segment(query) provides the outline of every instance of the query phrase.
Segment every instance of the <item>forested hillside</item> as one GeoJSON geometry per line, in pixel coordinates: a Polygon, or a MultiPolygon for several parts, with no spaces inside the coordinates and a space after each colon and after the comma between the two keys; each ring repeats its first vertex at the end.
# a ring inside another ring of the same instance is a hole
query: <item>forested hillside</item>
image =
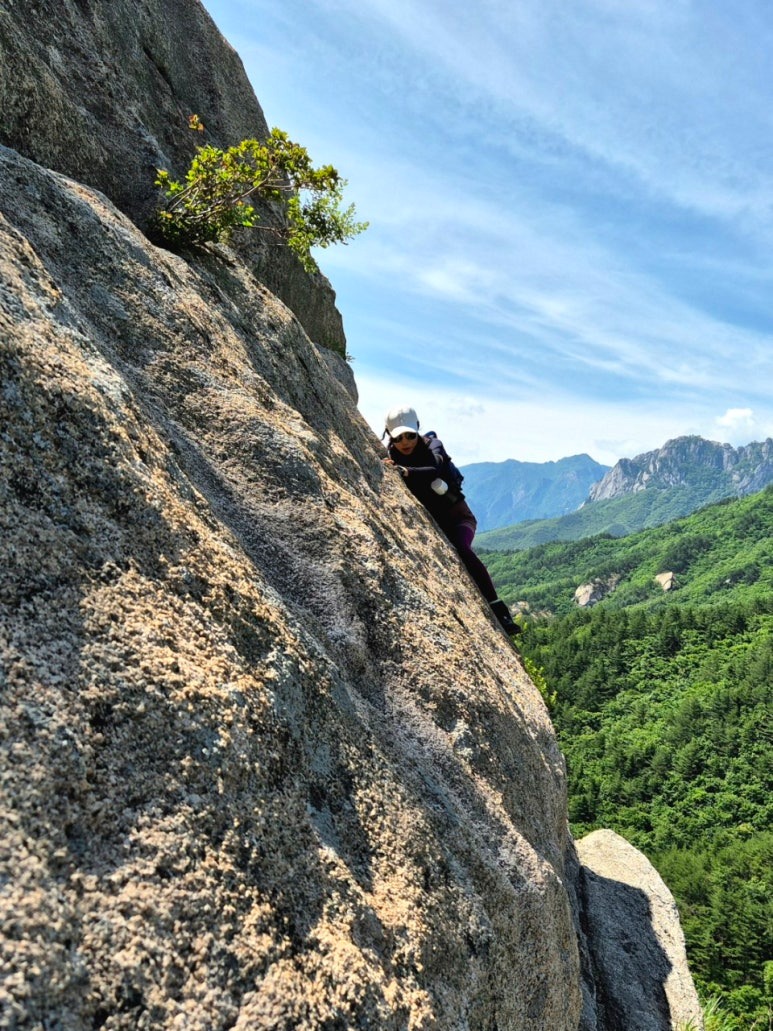
{"type": "Polygon", "coordinates": [[[620,583],[604,604],[616,608],[639,603],[649,607],[712,601],[744,600],[771,593],[773,574],[771,570],[771,536],[773,532],[773,486],[762,492],[712,505],[683,519],[621,538],[601,535],[571,542],[551,542],[527,551],[489,551],[480,546],[503,597],[511,604],[525,599],[533,610],[548,610],[555,615],[565,615],[574,609],[573,593],[580,583],[617,574],[620,583]],[[678,589],[666,596],[653,577],[664,570],[676,573],[678,589]]]}
{"type": "Polygon", "coordinates": [[[490,530],[479,535],[480,546],[487,549],[508,550],[529,549],[551,541],[572,541],[600,534],[622,537],[646,528],[655,527],[690,514],[706,503],[705,496],[697,494],[692,488],[679,486],[665,489],[654,488],[610,499],[590,502],[568,514],[548,519],[533,519],[490,530]]]}
{"type": "Polygon", "coordinates": [[[670,525],[622,539],[599,538],[564,545],[553,544],[512,555],[486,555],[502,593],[510,602],[527,598],[534,609],[554,614],[529,615],[522,651],[535,668],[543,668],[547,694],[554,694],[553,716],[570,770],[570,816],[576,836],[602,825],[620,832],[649,856],[672,889],[680,907],[693,973],[704,997],[720,995],[726,1011],[735,1017],[723,1026],[740,1030],[769,1028],[773,986],[773,775],[773,558],[773,490],[711,507],[670,525]],[[594,608],[578,610],[571,600],[577,583],[615,573],[621,576],[618,588],[594,608]],[[664,569],[676,571],[678,588],[665,594],[652,578],[664,569]]]}

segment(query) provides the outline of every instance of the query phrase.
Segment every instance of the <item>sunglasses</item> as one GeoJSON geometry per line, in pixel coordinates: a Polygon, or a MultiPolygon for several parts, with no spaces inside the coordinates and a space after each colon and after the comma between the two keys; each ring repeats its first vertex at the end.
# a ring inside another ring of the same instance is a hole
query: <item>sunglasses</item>
{"type": "Polygon", "coordinates": [[[398,443],[404,440],[411,441],[415,440],[417,437],[417,432],[405,432],[391,438],[392,443],[398,443]]]}

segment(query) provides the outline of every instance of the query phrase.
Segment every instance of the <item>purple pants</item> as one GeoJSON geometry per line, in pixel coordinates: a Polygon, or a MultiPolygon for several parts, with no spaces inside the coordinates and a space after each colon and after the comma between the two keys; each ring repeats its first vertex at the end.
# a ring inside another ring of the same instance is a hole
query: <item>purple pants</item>
{"type": "Polygon", "coordinates": [[[456,549],[462,561],[486,600],[490,602],[497,598],[497,591],[485,566],[472,549],[471,545],[474,538],[477,526],[477,521],[465,501],[460,501],[454,506],[453,513],[461,517],[447,528],[446,533],[456,549]]]}

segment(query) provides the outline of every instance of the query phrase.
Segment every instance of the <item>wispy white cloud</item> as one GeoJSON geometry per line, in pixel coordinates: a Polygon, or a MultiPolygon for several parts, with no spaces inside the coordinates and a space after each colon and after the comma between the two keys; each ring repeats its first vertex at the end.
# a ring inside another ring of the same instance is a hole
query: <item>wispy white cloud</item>
{"type": "Polygon", "coordinates": [[[730,408],[723,415],[717,418],[716,422],[718,426],[734,429],[735,430],[740,426],[747,427],[754,423],[754,414],[752,409],[748,408],[730,408]]]}
{"type": "Polygon", "coordinates": [[[732,8],[683,0],[585,0],[572,6],[556,0],[479,0],[475,5],[420,0],[204,0],[243,58],[271,124],[280,124],[307,145],[316,161],[333,161],[350,181],[349,194],[372,227],[349,246],[321,252],[320,261],[337,291],[364,405],[390,406],[399,383],[461,428],[470,405],[486,429],[481,446],[510,449],[499,457],[530,457],[518,448],[555,458],[581,447],[601,460],[650,449],[685,431],[727,439],[764,432],[773,418],[773,319],[770,314],[773,232],[772,67],[773,20],[760,0],[732,8]],[[717,415],[749,408],[751,417],[717,415]],[[514,423],[514,410],[529,417],[514,423]]]}
{"type": "Polygon", "coordinates": [[[395,404],[409,403],[417,408],[423,429],[438,431],[455,461],[462,464],[484,461],[503,461],[509,458],[537,462],[554,461],[568,455],[586,453],[599,462],[612,465],[621,457],[631,457],[653,449],[669,439],[691,433],[717,439],[711,414],[696,415],[685,424],[682,414],[674,411],[670,405],[650,402],[636,405],[611,398],[600,404],[586,405],[576,397],[525,398],[517,402],[498,401],[490,396],[439,389],[426,380],[414,381],[399,375],[389,379],[357,374],[360,397],[359,409],[379,437],[383,430],[384,414],[395,404]]]}
{"type": "Polygon", "coordinates": [[[715,422],[715,432],[704,434],[713,438],[718,437],[723,441],[736,445],[742,445],[752,440],[761,440],[773,437],[773,418],[759,417],[752,408],[728,408],[723,415],[716,417],[715,422]]]}
{"type": "Polygon", "coordinates": [[[738,445],[773,437],[773,419],[757,419],[751,409],[732,410],[719,417],[707,406],[699,406],[687,415],[665,400],[649,398],[636,402],[613,398],[587,405],[576,396],[538,398],[532,395],[516,401],[501,401],[486,394],[457,392],[436,387],[427,379],[398,374],[389,378],[358,374],[359,408],[368,423],[380,437],[385,414],[393,405],[406,403],[416,407],[424,430],[436,430],[459,465],[483,461],[503,461],[509,458],[538,462],[555,461],[568,455],[586,453],[603,464],[612,465],[622,457],[633,457],[662,446],[667,440],[690,434],[738,445]]]}
{"type": "MultiPolygon", "coordinates": [[[[546,350],[569,363],[614,374],[625,380],[708,388],[720,377],[727,388],[746,388],[749,356],[755,356],[764,371],[763,380],[771,384],[773,365],[769,333],[733,325],[675,297],[669,287],[626,263],[626,258],[587,238],[582,228],[548,209],[501,211],[496,203],[480,200],[467,203],[448,184],[432,180],[414,193],[414,203],[404,223],[397,221],[394,235],[382,232],[357,244],[356,265],[363,275],[391,282],[394,295],[421,293],[546,350]],[[741,349],[748,358],[742,363],[728,363],[727,356],[741,349]],[[413,231],[418,238],[407,248],[404,237],[413,231]]],[[[339,252],[331,261],[332,268],[351,259],[339,252]]]]}
{"type": "Polygon", "coordinates": [[[766,146],[748,141],[769,139],[773,121],[768,102],[770,82],[768,57],[773,39],[773,24],[762,7],[751,6],[745,13],[701,7],[692,3],[587,3],[568,5],[557,0],[531,0],[516,5],[489,0],[451,7],[443,1],[352,0],[332,5],[338,10],[373,18],[440,75],[461,104],[480,109],[492,104],[491,119],[502,131],[527,140],[531,151],[571,148],[639,179],[643,185],[678,203],[725,219],[753,211],[770,223],[773,183],[766,146]]]}

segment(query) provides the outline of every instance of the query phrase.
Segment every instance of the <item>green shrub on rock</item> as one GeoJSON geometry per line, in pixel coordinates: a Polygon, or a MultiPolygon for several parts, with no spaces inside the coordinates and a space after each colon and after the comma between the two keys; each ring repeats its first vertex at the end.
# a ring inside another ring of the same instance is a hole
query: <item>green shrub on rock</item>
{"type": "MultiPolygon", "coordinates": [[[[342,208],[342,192],[346,182],[332,165],[314,167],[306,149],[290,140],[285,132],[274,127],[266,140],[248,139],[226,150],[209,145],[198,147],[184,181],[173,180],[167,170],[159,169],[155,183],[163,193],[163,201],[156,214],[154,228],[165,243],[174,249],[196,246],[209,242],[225,242],[236,227],[259,228],[283,238],[309,272],[318,270],[309,249],[347,241],[367,228],[367,223],[355,222],[354,205],[342,208]],[[279,205],[280,225],[260,224],[260,217],[252,203],[257,200],[279,205]]],[[[188,122],[193,130],[204,131],[201,121],[194,114],[188,122]]]]}

